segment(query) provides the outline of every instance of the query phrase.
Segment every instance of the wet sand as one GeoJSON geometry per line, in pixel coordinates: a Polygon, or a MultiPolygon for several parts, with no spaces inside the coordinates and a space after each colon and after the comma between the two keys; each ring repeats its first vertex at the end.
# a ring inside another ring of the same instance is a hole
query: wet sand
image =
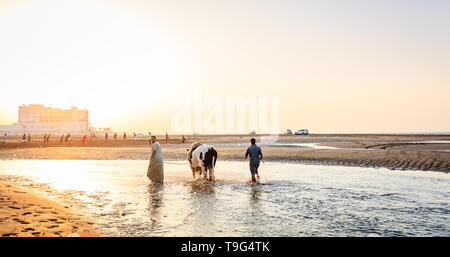
{"type": "MultiPolygon", "coordinates": [[[[262,145],[265,161],[280,161],[297,162],[309,164],[372,167],[383,167],[393,169],[399,169],[450,172],[450,135],[368,135],[350,134],[348,135],[311,135],[305,136],[281,135],[276,145],[262,145]],[[339,147],[335,149],[319,149],[301,146],[302,143],[315,143],[319,146],[339,147]],[[293,143],[300,144],[300,146],[288,145],[293,143]]],[[[67,143],[60,144],[57,139],[45,144],[41,141],[36,140],[28,144],[10,142],[0,145],[0,159],[58,159],[81,160],[148,160],[150,152],[148,142],[144,137],[135,141],[131,139],[123,140],[106,140],[98,138],[83,144],[80,139],[75,138],[71,144],[67,143]]],[[[259,141],[259,136],[244,135],[230,136],[221,135],[217,136],[204,136],[186,137],[186,142],[182,145],[180,137],[172,137],[167,143],[164,139],[158,140],[162,145],[164,160],[186,160],[186,149],[192,142],[197,141],[214,145],[218,151],[219,160],[242,160],[250,137],[256,137],[259,141]]]]}
{"type": "Polygon", "coordinates": [[[0,236],[5,237],[11,236],[24,237],[60,237],[73,236],[77,234],[82,237],[91,237],[100,235],[96,230],[91,227],[91,223],[75,213],[69,208],[55,201],[42,197],[34,192],[27,189],[22,188],[0,181],[0,236]]]}

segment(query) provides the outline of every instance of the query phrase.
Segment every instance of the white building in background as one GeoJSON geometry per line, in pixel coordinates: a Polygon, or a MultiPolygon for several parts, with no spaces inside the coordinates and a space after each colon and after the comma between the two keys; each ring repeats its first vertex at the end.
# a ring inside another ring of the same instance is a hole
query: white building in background
{"type": "Polygon", "coordinates": [[[27,106],[25,105],[19,106],[18,121],[17,125],[12,125],[20,130],[21,133],[43,134],[49,133],[54,134],[64,133],[79,134],[89,133],[88,112],[87,110],[78,110],[76,106],[66,110],[56,108],[46,107],[40,104],[31,104],[27,106]]]}

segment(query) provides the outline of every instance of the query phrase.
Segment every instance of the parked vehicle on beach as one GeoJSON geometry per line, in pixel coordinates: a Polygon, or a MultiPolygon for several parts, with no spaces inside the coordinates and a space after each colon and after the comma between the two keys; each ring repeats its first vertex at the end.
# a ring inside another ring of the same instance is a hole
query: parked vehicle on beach
{"type": "Polygon", "coordinates": [[[286,134],[288,135],[292,135],[293,133],[291,129],[287,129],[286,134]]]}
{"type": "Polygon", "coordinates": [[[308,129],[301,129],[297,131],[294,133],[297,135],[308,135],[309,133],[308,129]]]}

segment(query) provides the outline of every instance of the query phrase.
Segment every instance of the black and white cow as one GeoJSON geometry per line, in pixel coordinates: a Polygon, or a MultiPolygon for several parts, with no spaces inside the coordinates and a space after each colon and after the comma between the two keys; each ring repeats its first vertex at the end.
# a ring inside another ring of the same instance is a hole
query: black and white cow
{"type": "Polygon", "coordinates": [[[215,181],[214,170],[215,165],[217,158],[217,151],[212,146],[195,142],[191,146],[188,150],[188,156],[187,156],[192,172],[193,178],[195,178],[195,172],[198,171],[200,176],[203,173],[205,179],[207,179],[207,174],[209,169],[209,180],[215,181]]]}

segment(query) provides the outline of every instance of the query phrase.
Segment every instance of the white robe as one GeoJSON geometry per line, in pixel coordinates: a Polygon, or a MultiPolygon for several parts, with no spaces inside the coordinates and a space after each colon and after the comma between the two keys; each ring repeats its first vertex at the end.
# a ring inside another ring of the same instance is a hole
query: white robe
{"type": "Polygon", "coordinates": [[[153,157],[150,159],[150,163],[149,163],[147,175],[149,179],[153,182],[155,182],[163,184],[164,179],[163,166],[163,158],[160,144],[156,141],[152,146],[152,151],[153,157]]]}

